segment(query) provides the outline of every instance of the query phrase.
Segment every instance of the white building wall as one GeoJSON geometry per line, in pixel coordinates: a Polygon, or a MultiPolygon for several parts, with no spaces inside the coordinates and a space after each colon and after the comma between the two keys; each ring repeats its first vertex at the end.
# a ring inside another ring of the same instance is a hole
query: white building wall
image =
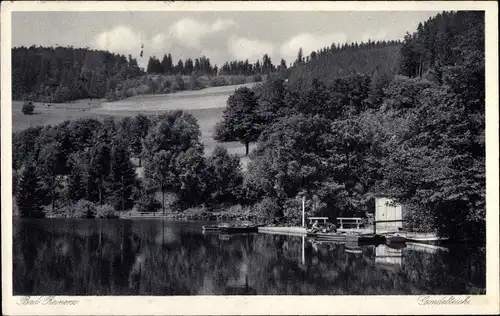
{"type": "MultiPolygon", "coordinates": [[[[375,221],[389,221],[402,220],[404,215],[404,210],[402,204],[394,204],[392,200],[387,198],[376,198],[375,205],[375,221]]],[[[403,222],[384,222],[382,223],[376,223],[376,228],[377,232],[386,232],[397,231],[399,227],[403,227],[403,222]]]]}

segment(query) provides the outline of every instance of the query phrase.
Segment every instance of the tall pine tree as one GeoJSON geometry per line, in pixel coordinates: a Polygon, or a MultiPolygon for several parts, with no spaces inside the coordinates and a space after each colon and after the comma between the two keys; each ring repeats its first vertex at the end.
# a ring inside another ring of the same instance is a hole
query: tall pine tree
{"type": "Polygon", "coordinates": [[[81,199],[85,198],[85,184],[82,172],[79,167],[75,166],[71,169],[71,173],[68,179],[67,198],[70,203],[74,203],[81,199]]]}
{"type": "Polygon", "coordinates": [[[28,165],[22,173],[17,191],[16,202],[18,206],[21,217],[32,218],[42,218],[46,216],[42,205],[43,203],[44,195],[41,185],[41,180],[37,172],[35,165],[28,165]]]}
{"type": "Polygon", "coordinates": [[[110,199],[113,206],[117,211],[122,211],[129,209],[133,206],[133,190],[136,176],[134,168],[130,160],[130,154],[127,148],[126,143],[120,135],[117,135],[113,141],[111,151],[111,170],[110,175],[111,191],[111,195],[110,199]]]}

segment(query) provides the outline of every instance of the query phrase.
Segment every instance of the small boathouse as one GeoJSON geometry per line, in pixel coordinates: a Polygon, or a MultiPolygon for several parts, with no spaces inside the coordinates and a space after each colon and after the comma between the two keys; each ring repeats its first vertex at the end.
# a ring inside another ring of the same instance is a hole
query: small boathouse
{"type": "Polygon", "coordinates": [[[405,209],[403,205],[397,203],[390,199],[383,197],[377,197],[375,200],[375,231],[378,233],[385,233],[396,232],[403,228],[404,221],[405,209]]]}

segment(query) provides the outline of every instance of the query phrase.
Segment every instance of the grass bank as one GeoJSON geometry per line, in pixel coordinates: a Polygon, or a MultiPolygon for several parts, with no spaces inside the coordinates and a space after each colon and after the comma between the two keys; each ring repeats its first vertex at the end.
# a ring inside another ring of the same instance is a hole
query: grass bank
{"type": "MultiPolygon", "coordinates": [[[[221,118],[228,98],[237,88],[244,86],[252,86],[251,84],[216,87],[195,91],[184,91],[171,94],[142,95],[114,102],[108,102],[103,99],[84,99],[76,101],[56,104],[51,104],[39,102],[35,102],[35,113],[31,115],[24,115],[21,110],[24,101],[12,101],[12,128],[13,132],[40,125],[55,125],[67,120],[75,120],[81,118],[90,117],[101,120],[110,116],[120,119],[126,116],[134,116],[140,113],[147,115],[155,115],[166,111],[179,109],[190,113],[197,119],[200,126],[202,141],[205,147],[205,154],[210,154],[217,143],[213,138],[214,126],[221,118]]],[[[245,152],[244,144],[236,142],[221,143],[230,153],[237,154],[242,158],[242,164],[244,169],[248,161],[247,157],[243,157],[245,152]]]]}

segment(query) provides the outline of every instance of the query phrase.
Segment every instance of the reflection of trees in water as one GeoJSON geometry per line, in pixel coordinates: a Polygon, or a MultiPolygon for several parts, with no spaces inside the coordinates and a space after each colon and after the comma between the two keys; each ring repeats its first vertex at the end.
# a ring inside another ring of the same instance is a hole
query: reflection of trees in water
{"type": "Polygon", "coordinates": [[[421,251],[410,251],[405,249],[405,271],[411,283],[418,284],[428,292],[431,291],[436,294],[474,294],[485,293],[485,255],[484,248],[474,248],[450,246],[449,252],[439,251],[432,253],[421,251]]]}
{"type": "Polygon", "coordinates": [[[442,293],[476,291],[466,280],[472,280],[484,287],[484,253],[454,250],[450,249],[450,253],[433,254],[404,250],[404,264],[393,269],[385,269],[375,263],[375,247],[362,247],[362,254],[346,253],[343,244],[320,244],[315,251],[308,241],[305,245],[305,265],[302,264],[302,237],[255,234],[231,235],[229,240],[220,240],[217,234],[202,236],[200,227],[157,221],[97,221],[75,220],[63,222],[46,221],[26,221],[14,226],[14,294],[121,295],[145,295],[274,294],[278,295],[295,294],[403,294],[442,293]]]}
{"type": "Polygon", "coordinates": [[[128,227],[113,227],[124,232],[123,238],[110,238],[116,234],[106,227],[96,227],[88,221],[82,220],[72,222],[71,225],[57,226],[57,223],[49,224],[45,221],[23,223],[22,232],[18,237],[14,236],[14,293],[23,294],[53,294],[84,295],[90,293],[98,295],[115,295],[126,294],[127,277],[135,259],[133,253],[138,250],[137,239],[127,233],[128,227]]]}

